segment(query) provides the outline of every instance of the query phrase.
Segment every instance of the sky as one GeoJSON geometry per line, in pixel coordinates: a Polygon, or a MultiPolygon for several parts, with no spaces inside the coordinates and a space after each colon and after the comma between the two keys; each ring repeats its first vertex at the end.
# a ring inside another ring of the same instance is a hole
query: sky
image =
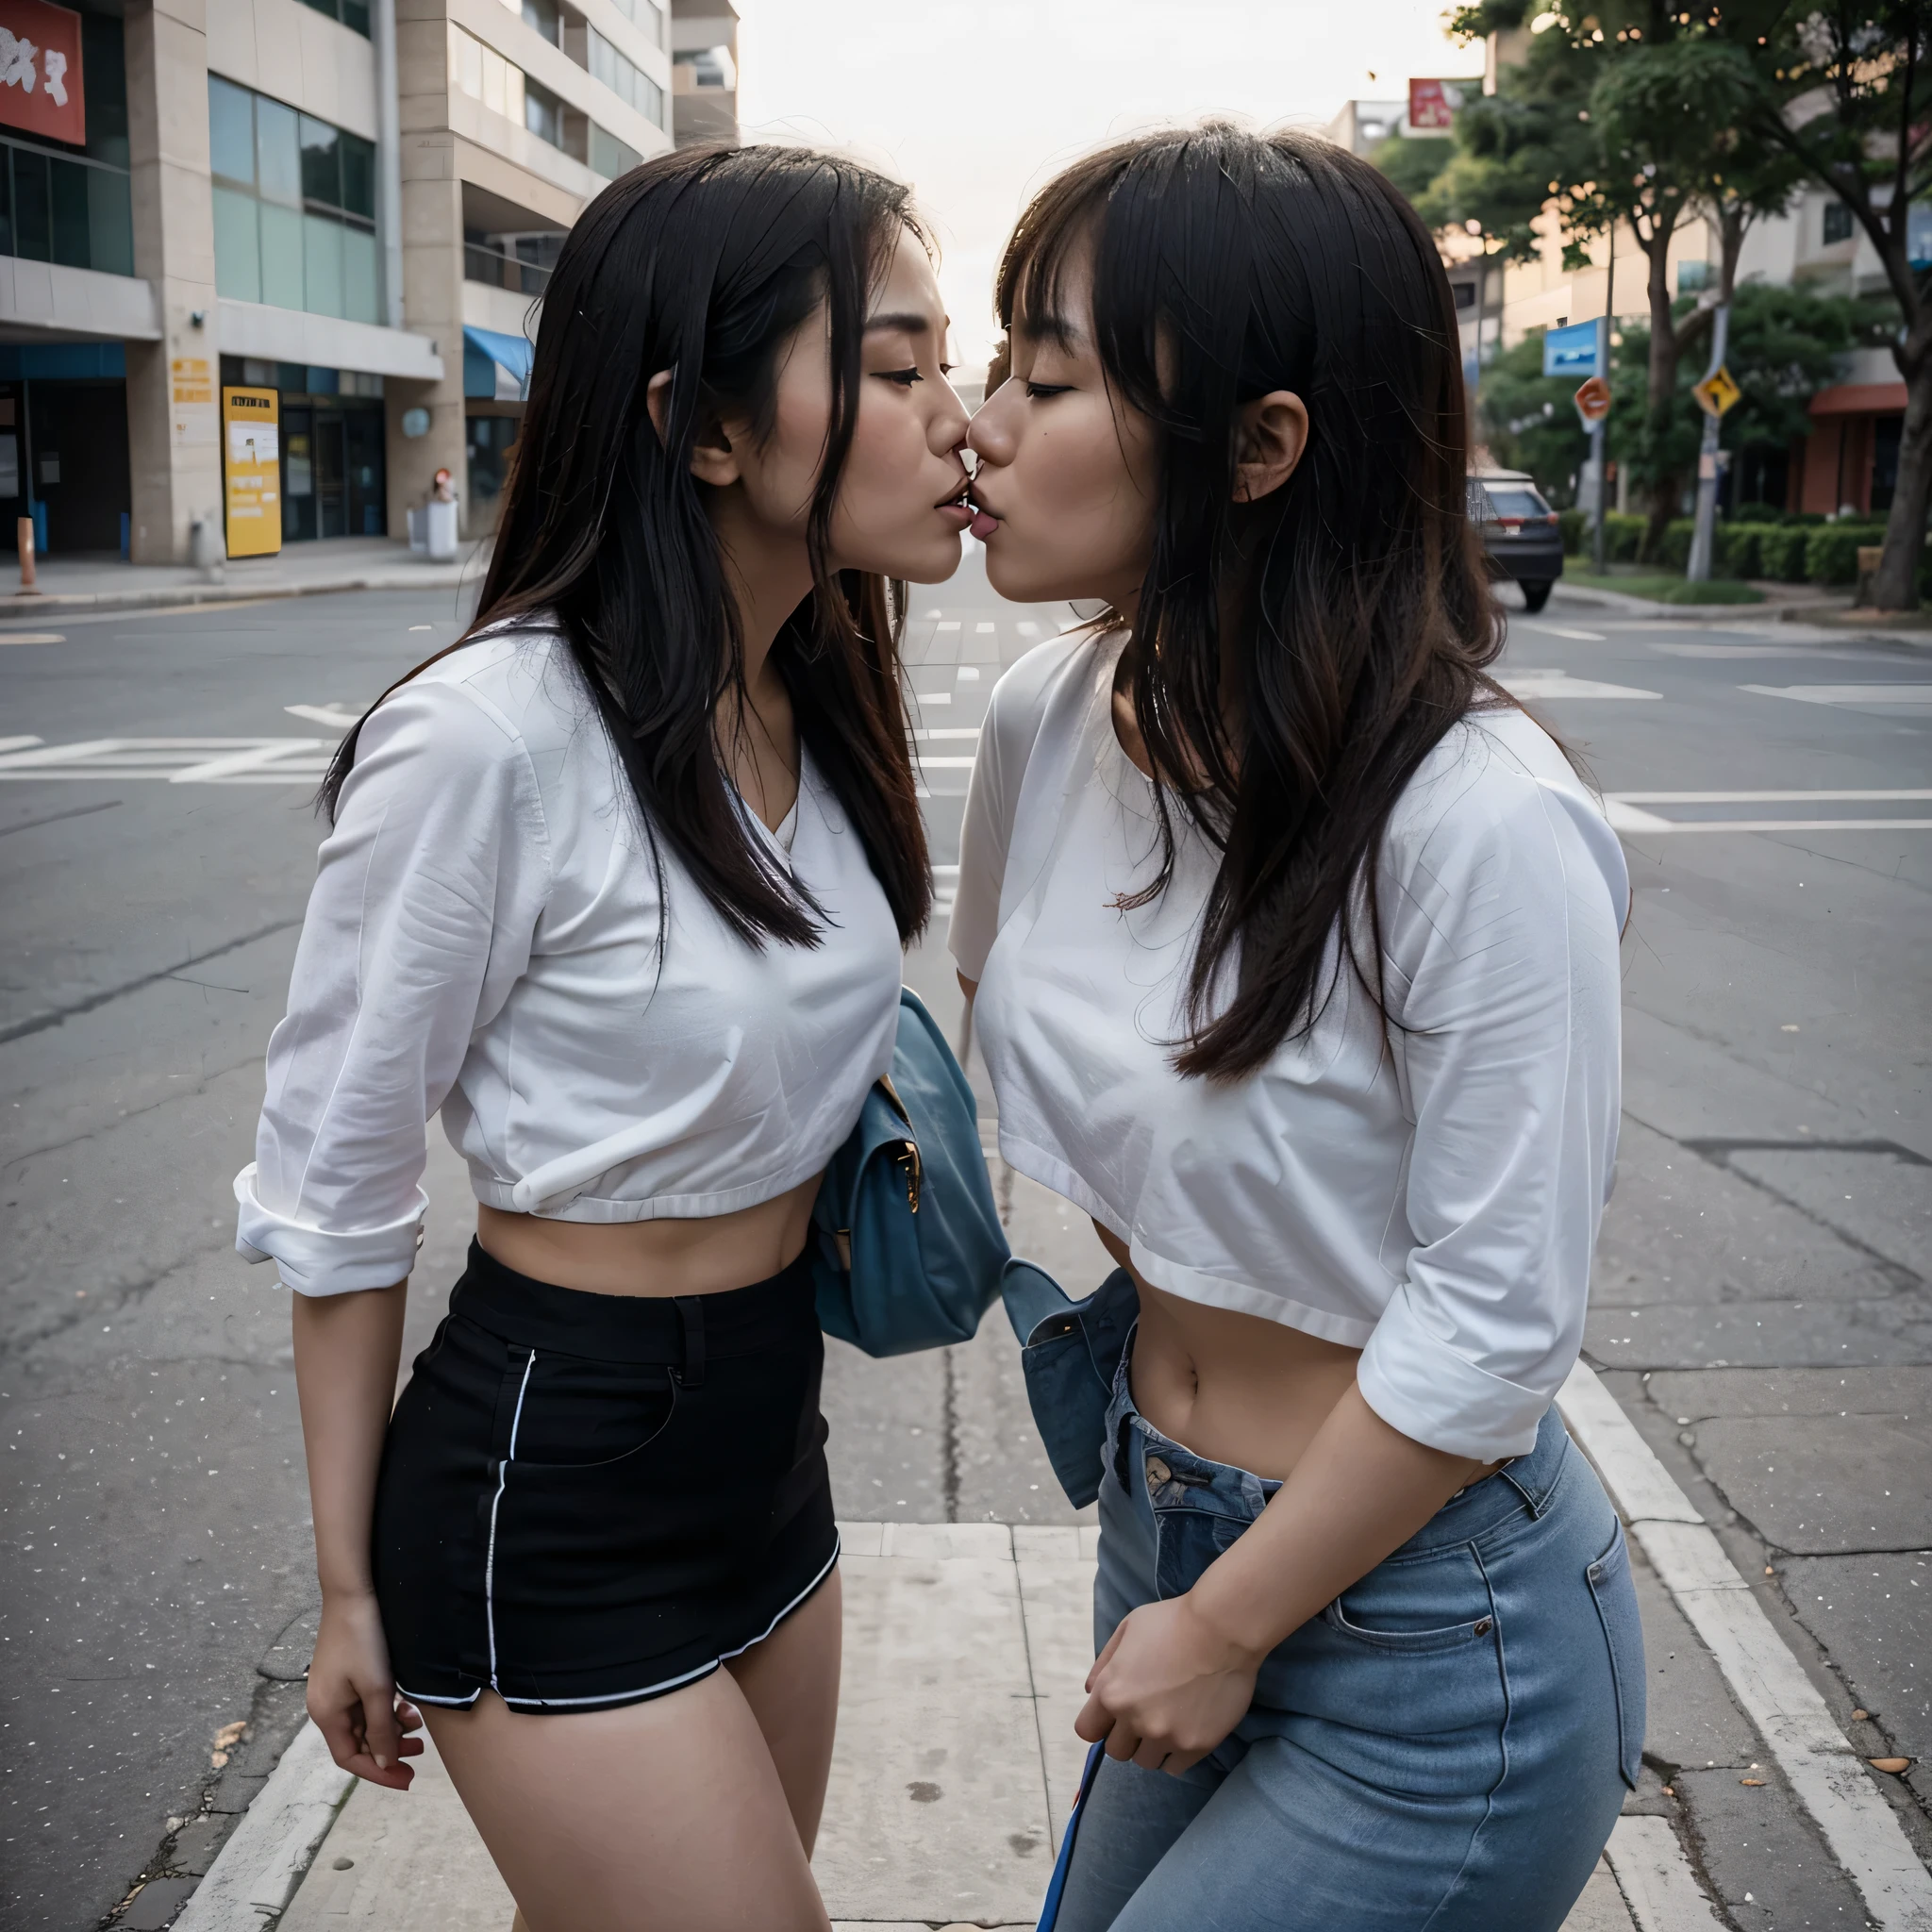
{"type": "Polygon", "coordinates": [[[941,250],[941,278],[963,379],[976,379],[992,347],[991,281],[1000,247],[1027,195],[1068,161],[1112,138],[1219,112],[1260,128],[1281,124],[1324,125],[1348,98],[1403,98],[1409,77],[1479,75],[1481,48],[1457,49],[1443,32],[1444,0],[734,0],[740,13],[740,119],[745,140],[788,139],[841,148],[911,184],[941,250]]]}

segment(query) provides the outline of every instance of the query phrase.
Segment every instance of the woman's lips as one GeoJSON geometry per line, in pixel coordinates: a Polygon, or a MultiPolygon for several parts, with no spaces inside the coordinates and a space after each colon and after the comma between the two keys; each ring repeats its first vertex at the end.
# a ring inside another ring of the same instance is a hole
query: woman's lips
{"type": "Polygon", "coordinates": [[[976,512],[962,500],[953,500],[937,506],[940,514],[947,520],[956,529],[964,531],[976,521],[976,512]]]}
{"type": "Polygon", "coordinates": [[[974,538],[984,541],[1001,527],[1001,519],[974,495],[969,495],[968,501],[971,511],[971,520],[967,527],[974,538]]]}

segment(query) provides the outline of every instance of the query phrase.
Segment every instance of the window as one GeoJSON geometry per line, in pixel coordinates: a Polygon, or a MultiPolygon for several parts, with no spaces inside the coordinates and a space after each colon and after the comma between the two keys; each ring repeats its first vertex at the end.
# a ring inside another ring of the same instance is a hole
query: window
{"type": "Polygon", "coordinates": [[[1455,305],[1458,311],[1472,309],[1476,307],[1476,284],[1466,281],[1459,281],[1452,284],[1455,305]]]}
{"type": "Polygon", "coordinates": [[[695,88],[728,90],[735,88],[737,79],[735,65],[729,47],[720,45],[708,48],[675,52],[673,57],[674,67],[688,67],[691,72],[691,83],[695,88]]]}
{"type": "Polygon", "coordinates": [[[1854,227],[1852,211],[1844,203],[1834,201],[1824,207],[1823,216],[1823,239],[1824,245],[1829,246],[1852,240],[1854,227]]]}
{"type": "Polygon", "coordinates": [[[521,0],[521,16],[524,22],[549,42],[559,47],[562,43],[560,15],[553,0],[521,0]]]}
{"type": "Polygon", "coordinates": [[[371,31],[369,0],[306,0],[307,5],[327,17],[334,19],[365,38],[369,38],[371,31]]]}
{"type": "Polygon", "coordinates": [[[375,227],[375,150],[373,142],[210,74],[208,84],[213,212],[218,292],[226,297],[372,323],[382,319],[375,227]]]}
{"type": "Polygon", "coordinates": [[[590,125],[589,163],[593,172],[608,178],[614,179],[641,164],[642,158],[640,153],[592,121],[590,125]]]}
{"type": "Polygon", "coordinates": [[[615,0],[618,9],[642,30],[648,41],[661,49],[668,44],[665,10],[651,0],[615,0]]]}
{"type": "Polygon", "coordinates": [[[454,24],[449,26],[452,73],[460,91],[482,104],[487,108],[523,125],[526,125],[525,78],[521,69],[454,24]]]}
{"type": "Polygon", "coordinates": [[[1704,260],[1681,260],[1676,266],[1677,291],[1680,296],[1699,291],[1714,285],[1711,263],[1704,260]]]}
{"type": "Polygon", "coordinates": [[[588,65],[591,75],[655,125],[664,126],[664,92],[593,28],[587,28],[588,65]]]}
{"type": "Polygon", "coordinates": [[[565,144],[562,103],[539,84],[525,78],[525,124],[527,130],[552,145],[563,150],[565,144]]]}
{"type": "Polygon", "coordinates": [[[120,18],[88,13],[81,16],[83,80],[88,139],[82,148],[7,131],[0,135],[0,254],[125,275],[134,275],[133,240],[123,29],[120,18]]]}

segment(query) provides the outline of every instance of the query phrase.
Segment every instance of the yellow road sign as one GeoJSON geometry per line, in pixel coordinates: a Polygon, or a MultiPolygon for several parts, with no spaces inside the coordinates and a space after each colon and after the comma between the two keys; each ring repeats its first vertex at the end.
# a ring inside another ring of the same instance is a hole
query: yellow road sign
{"type": "Polygon", "coordinates": [[[1720,418],[1741,398],[1741,391],[1725,367],[1721,366],[1713,375],[1693,388],[1692,393],[1701,408],[1709,415],[1720,418]]]}

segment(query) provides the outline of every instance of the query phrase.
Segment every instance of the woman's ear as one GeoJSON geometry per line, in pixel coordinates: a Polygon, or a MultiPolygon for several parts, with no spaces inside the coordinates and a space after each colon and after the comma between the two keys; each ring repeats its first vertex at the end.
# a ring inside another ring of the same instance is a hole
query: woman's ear
{"type": "Polygon", "coordinates": [[[1307,409],[1299,395],[1278,389],[1241,406],[1237,413],[1236,459],[1233,500],[1239,504],[1258,501],[1280,488],[1292,475],[1306,450],[1309,430],[1307,409]]]}
{"type": "MultiPolygon", "coordinates": [[[[739,481],[741,473],[736,454],[721,424],[715,418],[701,425],[691,452],[690,471],[700,481],[721,487],[739,481]]],[[[647,386],[646,408],[661,446],[668,444],[668,425],[674,372],[667,370],[653,375],[647,386]]]]}

